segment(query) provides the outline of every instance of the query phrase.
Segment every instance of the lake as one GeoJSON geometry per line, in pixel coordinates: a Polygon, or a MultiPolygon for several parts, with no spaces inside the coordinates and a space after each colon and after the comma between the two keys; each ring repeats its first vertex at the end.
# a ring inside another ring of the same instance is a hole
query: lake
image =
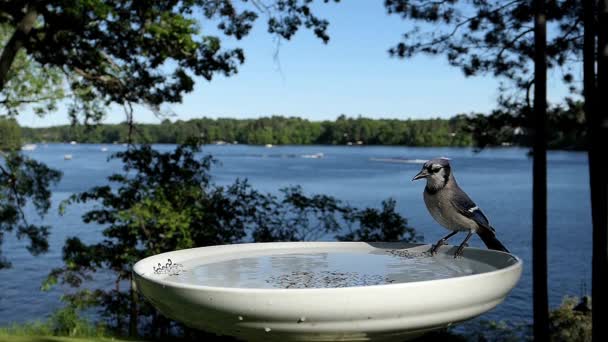
{"type": "MultiPolygon", "coordinates": [[[[422,161],[441,156],[452,158],[453,173],[461,186],[483,210],[497,231],[498,238],[516,255],[524,260],[524,272],[518,285],[502,304],[481,317],[490,320],[530,321],[532,317],[531,234],[532,160],[527,155],[528,149],[512,148],[488,149],[480,153],[464,148],[427,148],[348,146],[278,146],[272,147],[238,145],[204,146],[203,151],[216,157],[221,162],[211,170],[217,184],[228,184],[239,178],[247,178],[257,190],[272,192],[289,185],[301,185],[306,193],[322,193],[335,196],[356,206],[379,207],[382,200],[392,197],[397,201],[397,209],[424,238],[424,242],[434,243],[448,232],[432,220],[422,200],[424,181],[411,182],[412,177],[419,171],[422,161]]],[[[62,181],[53,188],[53,207],[42,221],[52,226],[49,253],[34,258],[25,250],[23,242],[8,235],[2,247],[4,255],[13,263],[13,268],[0,271],[0,326],[11,323],[43,319],[62,305],[59,298],[65,289],[59,286],[48,292],[39,292],[40,285],[50,269],[61,265],[61,249],[66,237],[77,235],[86,242],[99,241],[103,227],[83,224],[80,217],[88,209],[86,205],[70,206],[64,216],[58,216],[57,204],[72,193],[84,191],[93,186],[106,184],[108,175],[120,171],[120,162],[107,160],[110,153],[125,149],[122,145],[86,145],[48,144],[23,153],[64,172],[62,181]],[[63,160],[66,154],[72,155],[72,160],[63,160]]],[[[582,295],[591,291],[591,217],[587,157],[586,153],[553,151],[548,154],[549,223],[548,232],[550,306],[557,307],[565,295],[582,295]]],[[[31,208],[25,208],[32,222],[40,222],[31,208]]],[[[459,244],[466,234],[459,234],[450,240],[452,244],[459,244]]],[[[484,246],[479,237],[470,240],[471,246],[484,246]]],[[[99,279],[101,286],[114,286],[109,279],[99,279]]],[[[158,144],[157,149],[168,151],[175,146],[158,144]]]]}

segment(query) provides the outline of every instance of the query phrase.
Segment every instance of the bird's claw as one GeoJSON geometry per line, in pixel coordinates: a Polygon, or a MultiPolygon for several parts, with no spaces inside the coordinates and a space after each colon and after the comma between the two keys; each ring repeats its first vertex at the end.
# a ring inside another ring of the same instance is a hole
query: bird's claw
{"type": "Polygon", "coordinates": [[[436,255],[439,248],[441,246],[445,244],[447,244],[446,243],[445,239],[440,239],[436,244],[431,247],[430,251],[431,255],[436,255]]]}
{"type": "Polygon", "coordinates": [[[454,257],[455,259],[460,258],[464,257],[463,256],[464,248],[466,246],[460,246],[456,251],[454,255],[454,257]]]}

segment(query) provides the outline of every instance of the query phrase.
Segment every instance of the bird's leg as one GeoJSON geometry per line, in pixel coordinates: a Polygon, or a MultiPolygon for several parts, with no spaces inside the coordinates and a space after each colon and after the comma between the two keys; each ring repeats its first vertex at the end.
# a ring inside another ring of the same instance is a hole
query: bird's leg
{"type": "Polygon", "coordinates": [[[439,247],[447,243],[447,239],[448,239],[458,233],[458,231],[454,231],[452,232],[443,238],[438,241],[437,242],[435,245],[433,245],[430,251],[432,255],[436,254],[439,247]]]}
{"type": "Polygon", "coordinates": [[[468,234],[466,237],[459,247],[458,248],[455,253],[454,258],[458,258],[458,257],[462,256],[464,248],[467,244],[467,242],[471,237],[473,234],[472,230],[471,232],[470,230],[468,234]]]}

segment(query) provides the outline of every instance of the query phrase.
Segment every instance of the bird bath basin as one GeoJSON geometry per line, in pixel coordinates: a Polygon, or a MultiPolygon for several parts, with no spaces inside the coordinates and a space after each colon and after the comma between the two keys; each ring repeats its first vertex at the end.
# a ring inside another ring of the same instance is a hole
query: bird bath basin
{"type": "Polygon", "coordinates": [[[522,271],[522,260],[506,253],[466,247],[463,258],[453,259],[454,246],[445,246],[432,258],[428,253],[429,245],[398,243],[332,242],[292,242],[227,245],[180,250],[148,257],[135,264],[133,270],[137,290],[165,315],[192,327],[249,341],[334,341],[403,340],[477,316],[497,306],[517,283],[522,271]]]}

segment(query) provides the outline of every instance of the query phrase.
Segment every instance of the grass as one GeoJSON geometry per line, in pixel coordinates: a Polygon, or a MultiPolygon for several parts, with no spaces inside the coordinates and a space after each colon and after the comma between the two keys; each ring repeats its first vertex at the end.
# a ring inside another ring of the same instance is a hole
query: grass
{"type": "Polygon", "coordinates": [[[0,342],[90,342],[99,342],[144,341],[142,340],[115,338],[111,337],[103,326],[94,324],[81,317],[77,309],[66,307],[55,312],[50,318],[45,321],[39,321],[22,324],[14,324],[10,326],[0,327],[0,342]]]}
{"type": "Polygon", "coordinates": [[[141,340],[131,340],[119,339],[108,337],[70,337],[48,336],[30,336],[8,335],[0,335],[0,342],[119,342],[123,341],[126,342],[143,341],[141,340]]]}

